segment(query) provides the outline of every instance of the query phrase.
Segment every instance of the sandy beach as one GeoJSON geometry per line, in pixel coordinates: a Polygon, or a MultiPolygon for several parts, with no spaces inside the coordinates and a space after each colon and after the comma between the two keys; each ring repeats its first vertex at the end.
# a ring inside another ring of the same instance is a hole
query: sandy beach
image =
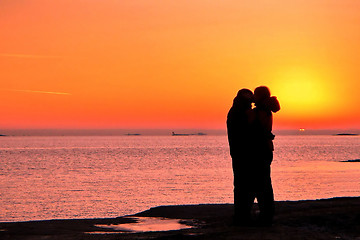
{"type": "Polygon", "coordinates": [[[232,224],[233,204],[214,204],[167,206],[156,207],[134,215],[116,218],[102,219],[51,220],[43,221],[15,222],[8,223],[4,222],[0,223],[0,239],[107,239],[360,239],[360,197],[338,198],[303,201],[288,201],[276,202],[276,212],[275,221],[272,227],[239,227],[232,224]],[[154,229],[161,229],[162,222],[167,224],[167,220],[180,219],[181,226],[186,226],[186,229],[166,231],[132,232],[122,226],[129,226],[146,217],[159,218],[154,229]]]}

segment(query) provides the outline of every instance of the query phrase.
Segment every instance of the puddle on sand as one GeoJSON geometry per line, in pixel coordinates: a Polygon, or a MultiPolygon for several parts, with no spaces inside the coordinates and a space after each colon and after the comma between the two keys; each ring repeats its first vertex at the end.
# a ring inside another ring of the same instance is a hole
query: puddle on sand
{"type": "MultiPolygon", "coordinates": [[[[119,232],[143,232],[166,231],[188,229],[192,228],[194,227],[181,223],[181,219],[157,218],[159,217],[135,217],[137,218],[133,218],[138,221],[135,223],[116,224],[106,225],[96,225],[94,226],[104,228],[106,229],[110,229],[119,232]]],[[[105,232],[108,233],[112,233],[110,232],[105,232]]]]}

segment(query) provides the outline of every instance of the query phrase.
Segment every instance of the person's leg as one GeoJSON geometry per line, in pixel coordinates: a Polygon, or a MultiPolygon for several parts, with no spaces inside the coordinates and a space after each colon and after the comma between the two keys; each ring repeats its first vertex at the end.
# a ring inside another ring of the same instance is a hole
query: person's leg
{"type": "Polygon", "coordinates": [[[271,224],[273,220],[274,212],[274,197],[272,189],[272,187],[268,187],[267,189],[258,193],[257,198],[259,206],[260,211],[259,222],[262,223],[267,224],[271,224]]]}
{"type": "Polygon", "coordinates": [[[259,191],[257,195],[258,205],[259,203],[260,214],[259,219],[260,223],[267,225],[271,225],[273,220],[274,212],[274,196],[273,191],[270,174],[270,166],[268,165],[269,166],[264,166],[263,170],[262,183],[261,189],[259,191]]]}
{"type": "Polygon", "coordinates": [[[235,224],[242,225],[246,225],[250,223],[252,219],[251,218],[251,212],[254,200],[255,197],[251,188],[250,180],[248,175],[248,171],[242,169],[243,171],[236,172],[234,175],[234,214],[235,214],[234,218],[235,224]]]}
{"type": "Polygon", "coordinates": [[[251,224],[252,220],[251,213],[253,205],[255,198],[255,192],[253,188],[253,168],[251,168],[251,164],[249,164],[250,158],[245,155],[241,161],[233,161],[233,165],[234,175],[234,220],[235,224],[240,225],[247,225],[251,224]],[[241,163],[242,164],[234,164],[235,163],[241,163]]]}
{"type": "Polygon", "coordinates": [[[235,212],[234,220],[235,224],[240,225],[246,225],[250,224],[252,220],[251,216],[251,212],[253,204],[255,198],[254,194],[248,191],[246,187],[240,188],[242,187],[235,187],[234,190],[234,214],[235,212]]]}

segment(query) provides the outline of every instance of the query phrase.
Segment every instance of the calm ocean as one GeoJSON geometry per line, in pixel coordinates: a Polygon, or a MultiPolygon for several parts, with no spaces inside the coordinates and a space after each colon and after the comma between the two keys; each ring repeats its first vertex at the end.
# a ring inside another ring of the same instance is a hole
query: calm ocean
{"type": "MultiPolygon", "coordinates": [[[[214,203],[232,203],[232,169],[226,136],[73,136],[27,137],[0,137],[0,221],[23,221],[30,220],[115,217],[134,213],[160,205],[214,203]]],[[[272,167],[273,186],[276,200],[298,200],[360,195],[360,162],[340,162],[348,160],[360,159],[360,136],[317,136],[277,136],[275,140],[275,152],[272,167]]]]}

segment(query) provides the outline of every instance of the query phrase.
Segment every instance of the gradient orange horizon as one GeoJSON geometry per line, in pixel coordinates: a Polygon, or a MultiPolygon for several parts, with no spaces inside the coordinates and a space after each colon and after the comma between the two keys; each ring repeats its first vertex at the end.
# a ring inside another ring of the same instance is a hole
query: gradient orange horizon
{"type": "Polygon", "coordinates": [[[279,100],[282,110],[274,115],[274,129],[360,129],[359,63],[360,59],[360,2],[352,0],[290,1],[222,1],[196,0],[191,2],[142,0],[120,1],[27,0],[3,0],[0,4],[0,106],[1,113],[0,129],[9,128],[181,128],[224,129],[227,113],[238,90],[242,88],[253,89],[260,85],[266,85],[279,100]]]}

